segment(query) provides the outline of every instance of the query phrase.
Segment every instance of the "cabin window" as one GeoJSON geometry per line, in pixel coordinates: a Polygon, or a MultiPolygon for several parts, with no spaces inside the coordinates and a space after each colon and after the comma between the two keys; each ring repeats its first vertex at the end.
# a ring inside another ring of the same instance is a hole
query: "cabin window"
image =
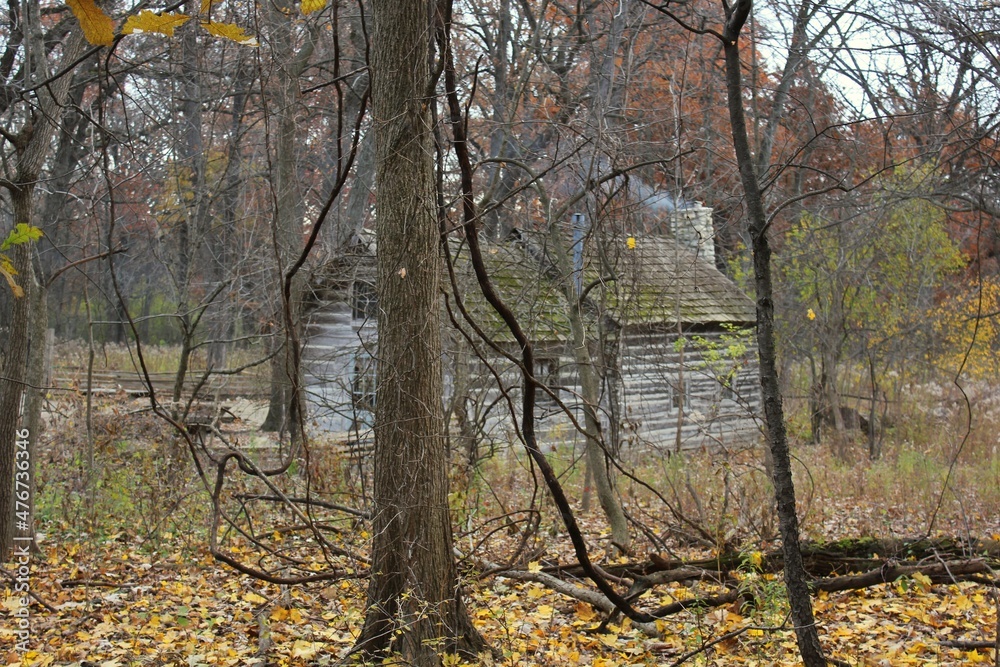
{"type": "Polygon", "coordinates": [[[733,374],[724,378],[720,378],[720,387],[719,396],[721,401],[737,401],[739,395],[737,385],[739,379],[737,375],[733,374]]]}
{"type": "Polygon", "coordinates": [[[720,395],[721,400],[736,401],[738,394],[733,384],[734,380],[730,380],[729,382],[722,385],[720,395]]]}
{"type": "MultiPolygon", "coordinates": [[[[558,357],[540,357],[535,360],[534,367],[535,377],[547,386],[557,397],[559,393],[559,375],[560,365],[558,357]]],[[[554,407],[556,403],[552,396],[543,389],[539,387],[536,392],[536,404],[540,407],[549,408],[554,407]]]]}
{"type": "Polygon", "coordinates": [[[720,391],[720,395],[722,399],[727,399],[742,404],[749,400],[752,401],[755,394],[755,377],[750,373],[734,371],[728,378],[728,386],[722,385],[720,391]]]}
{"type": "Polygon", "coordinates": [[[352,286],[352,319],[356,321],[362,321],[372,319],[376,317],[377,309],[377,297],[374,285],[370,283],[361,281],[355,281],[352,286]]]}
{"type": "Polygon", "coordinates": [[[355,354],[351,384],[351,393],[352,405],[355,411],[373,412],[375,407],[376,385],[376,365],[375,360],[366,350],[360,350],[355,354]]]}

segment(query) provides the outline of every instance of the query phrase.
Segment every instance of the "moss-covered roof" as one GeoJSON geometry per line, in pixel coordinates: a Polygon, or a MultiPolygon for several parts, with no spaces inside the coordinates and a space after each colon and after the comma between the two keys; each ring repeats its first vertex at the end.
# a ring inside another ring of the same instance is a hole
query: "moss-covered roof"
{"type": "Polygon", "coordinates": [[[657,237],[635,238],[635,246],[632,250],[626,244],[609,259],[618,278],[609,295],[609,302],[615,317],[623,326],[680,323],[684,325],[729,324],[752,324],[756,318],[755,304],[731,280],[715,267],[669,238],[657,237]]]}
{"type": "MultiPolygon", "coordinates": [[[[679,320],[683,327],[728,324],[752,324],[755,320],[755,305],[725,275],[690,251],[663,237],[636,238],[634,249],[622,242],[622,247],[604,253],[604,267],[594,255],[587,257],[583,280],[584,284],[598,283],[587,293],[592,311],[601,311],[626,328],[677,324],[679,320]]],[[[515,243],[495,243],[484,247],[484,258],[495,288],[505,302],[512,308],[531,337],[536,340],[564,340],[570,335],[563,285],[573,277],[560,275],[551,263],[515,243]]],[[[487,334],[499,341],[510,341],[511,337],[503,323],[479,292],[465,245],[457,242],[451,247],[465,306],[487,334]]]]}
{"type": "MultiPolygon", "coordinates": [[[[493,286],[501,298],[517,316],[522,327],[533,340],[565,340],[570,334],[569,322],[566,312],[566,301],[560,287],[560,280],[545,275],[544,267],[512,243],[496,243],[483,247],[484,261],[493,286]]],[[[466,244],[460,243],[452,246],[455,270],[465,307],[482,329],[495,340],[502,342],[512,342],[513,338],[503,321],[482,295],[476,280],[466,244]]],[[[461,319],[455,308],[455,315],[461,319]]]]}

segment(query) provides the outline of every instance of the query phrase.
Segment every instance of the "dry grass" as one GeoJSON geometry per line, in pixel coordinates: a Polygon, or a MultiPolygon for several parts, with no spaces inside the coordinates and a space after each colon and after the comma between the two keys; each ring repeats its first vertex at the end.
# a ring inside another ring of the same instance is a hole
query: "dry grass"
{"type": "MultiPolygon", "coordinates": [[[[115,343],[96,344],[95,351],[95,371],[131,371],[138,368],[139,361],[135,346],[115,343]]],[[[152,373],[172,373],[177,371],[181,350],[180,345],[143,345],[142,356],[148,371],[152,373]]],[[[83,369],[87,367],[89,350],[85,341],[74,340],[56,343],[53,353],[53,365],[57,367],[83,369]]],[[[266,356],[266,352],[261,345],[230,350],[227,357],[227,367],[234,368],[257,362],[266,356]]],[[[194,371],[207,369],[207,348],[199,348],[192,353],[189,363],[189,369],[194,371]]],[[[266,363],[257,368],[267,368],[266,363]]]]}

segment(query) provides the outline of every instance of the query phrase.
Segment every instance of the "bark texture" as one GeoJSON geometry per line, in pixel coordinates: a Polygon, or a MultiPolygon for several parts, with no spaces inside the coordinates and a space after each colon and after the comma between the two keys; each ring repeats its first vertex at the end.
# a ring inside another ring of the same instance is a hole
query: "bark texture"
{"type": "Polygon", "coordinates": [[[440,249],[434,185],[433,144],[429,95],[431,86],[430,51],[432,5],[425,0],[376,0],[373,5],[371,62],[374,127],[376,141],[377,285],[379,299],[374,481],[374,538],[367,615],[358,646],[369,653],[399,652],[405,664],[438,666],[443,653],[476,653],[485,647],[469,618],[459,594],[448,505],[447,453],[443,422],[440,319],[439,312],[440,249]]]}
{"type": "MultiPolygon", "coordinates": [[[[14,267],[18,272],[19,283],[24,291],[23,297],[14,298],[9,325],[9,338],[7,359],[3,370],[4,378],[0,391],[0,444],[0,478],[2,485],[0,492],[0,552],[3,560],[9,559],[13,545],[15,497],[14,488],[16,445],[22,393],[25,388],[30,328],[30,311],[33,283],[29,245],[15,246],[8,254],[12,256],[14,267]]],[[[30,222],[30,203],[31,193],[29,188],[28,192],[12,191],[16,222],[30,222]]],[[[36,438],[37,434],[31,433],[30,438],[36,438]]]]}

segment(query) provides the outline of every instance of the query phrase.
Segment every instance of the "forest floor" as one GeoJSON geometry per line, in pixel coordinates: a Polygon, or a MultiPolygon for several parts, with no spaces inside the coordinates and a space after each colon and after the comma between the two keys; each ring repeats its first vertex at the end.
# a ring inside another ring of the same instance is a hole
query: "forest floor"
{"type": "MultiPolygon", "coordinates": [[[[80,402],[56,405],[37,460],[40,541],[26,580],[31,596],[28,635],[17,637],[24,601],[11,590],[19,571],[8,566],[0,628],[0,653],[8,664],[86,666],[333,665],[349,651],[361,627],[366,586],[361,561],[336,561],[349,574],[343,579],[292,586],[270,585],[239,573],[214,558],[209,550],[210,497],[170,430],[120,396],[103,401],[93,420],[95,467],[88,480],[86,428],[80,402]]],[[[775,548],[776,528],[758,452],[690,452],[682,456],[641,456],[631,467],[660,491],[659,499],[634,483],[621,485],[632,516],[647,526],[650,542],[638,533],[631,556],[610,555],[599,511],[580,512],[588,540],[605,570],[650,562],[648,558],[711,559],[734,552],[741,557],[729,574],[755,601],[683,611],[656,622],[655,637],[626,621],[601,624],[606,615],[586,602],[555,592],[541,583],[483,571],[486,566],[513,558],[512,571],[535,573],[575,564],[569,540],[518,454],[500,453],[472,474],[456,469],[452,482],[457,548],[466,555],[460,564],[472,618],[495,652],[470,662],[448,657],[445,664],[528,665],[799,665],[780,578],[760,565],[775,548]],[[521,553],[514,553],[533,514],[539,516],[538,528],[521,553]]],[[[835,457],[827,447],[797,445],[794,449],[804,537],[818,545],[865,537],[881,540],[921,536],[971,540],[1000,540],[1000,461],[995,450],[995,433],[968,438],[958,433],[914,446],[911,433],[897,435],[878,462],[867,461],[860,443],[835,457]]],[[[993,650],[949,647],[947,641],[992,642],[996,636],[998,603],[986,582],[931,578],[918,573],[876,586],[817,595],[813,603],[827,653],[850,665],[938,665],[993,664],[993,650]]],[[[310,469],[316,496],[359,507],[364,484],[357,462],[317,439],[310,469]]],[[[307,570],[322,571],[327,565],[291,513],[263,508],[254,516],[256,535],[267,547],[300,555],[307,570]]],[[[655,587],[642,598],[644,608],[717,594],[719,587],[706,581],[679,581],[655,587]]],[[[331,513],[324,532],[346,551],[364,555],[369,538],[364,521],[331,513]]],[[[269,566],[258,545],[230,530],[218,543],[227,554],[248,566],[269,566]]],[[[578,498],[580,472],[571,469],[566,455],[562,480],[578,498]]],[[[905,554],[865,554],[890,566],[908,562],[905,554]]],[[[228,498],[259,491],[251,481],[236,482],[228,498]]],[[[267,443],[267,436],[243,430],[236,440],[267,443]]],[[[954,554],[940,554],[932,564],[954,561],[954,554]]],[[[935,434],[953,428],[942,421],[935,434]]]]}

